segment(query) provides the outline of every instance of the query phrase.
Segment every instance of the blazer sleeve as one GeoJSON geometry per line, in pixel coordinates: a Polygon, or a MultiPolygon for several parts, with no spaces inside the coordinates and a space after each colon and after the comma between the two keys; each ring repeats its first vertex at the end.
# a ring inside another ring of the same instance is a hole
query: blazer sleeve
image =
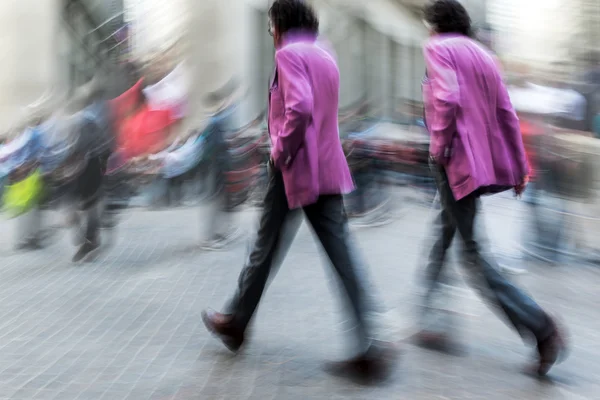
{"type": "Polygon", "coordinates": [[[285,110],[284,123],[281,129],[277,134],[277,139],[274,143],[271,155],[276,167],[280,168],[290,165],[304,141],[306,131],[312,119],[313,105],[313,92],[304,62],[297,53],[291,50],[281,50],[276,53],[275,59],[277,67],[278,82],[282,95],[285,110]]]}
{"type": "Polygon", "coordinates": [[[456,114],[459,104],[460,93],[456,71],[449,54],[446,48],[438,44],[428,44],[424,50],[424,55],[430,89],[430,106],[433,115],[429,117],[427,123],[431,138],[431,144],[430,151],[432,156],[439,162],[443,164],[448,154],[452,139],[456,131],[456,114]]]}

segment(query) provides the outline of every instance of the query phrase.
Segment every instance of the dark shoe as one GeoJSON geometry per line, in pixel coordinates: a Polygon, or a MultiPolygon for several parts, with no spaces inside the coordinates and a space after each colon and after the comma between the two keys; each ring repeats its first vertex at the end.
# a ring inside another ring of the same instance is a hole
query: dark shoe
{"type": "Polygon", "coordinates": [[[87,239],[79,249],[72,259],[72,263],[84,262],[91,259],[95,255],[99,249],[100,245],[98,241],[87,241],[87,239]]]}
{"type": "Polygon", "coordinates": [[[444,333],[439,333],[423,330],[412,337],[412,342],[418,346],[430,350],[452,355],[460,355],[464,353],[464,351],[458,343],[450,338],[450,336],[444,333]]]}
{"type": "Polygon", "coordinates": [[[43,249],[42,240],[38,238],[33,238],[29,240],[28,247],[31,250],[39,250],[43,249]]]}
{"type": "Polygon", "coordinates": [[[539,376],[544,376],[548,373],[552,366],[566,357],[567,349],[567,343],[565,335],[562,329],[555,320],[551,319],[551,323],[553,326],[553,333],[544,340],[538,341],[537,348],[539,359],[536,365],[536,371],[539,376]]]}
{"type": "Polygon", "coordinates": [[[364,384],[374,384],[384,382],[390,377],[392,373],[400,351],[390,343],[375,342],[366,353],[351,359],[339,362],[334,362],[327,365],[326,370],[333,375],[347,378],[357,383],[364,384]]]}
{"type": "Polygon", "coordinates": [[[40,240],[36,238],[29,238],[31,239],[27,239],[20,242],[16,245],[16,250],[21,251],[30,251],[39,250],[43,248],[43,247],[40,240]]]}
{"type": "Polygon", "coordinates": [[[16,244],[14,248],[17,252],[18,251],[28,250],[28,247],[29,245],[27,241],[21,241],[16,244]]]}
{"type": "Polygon", "coordinates": [[[232,316],[219,313],[212,310],[206,310],[202,312],[202,319],[206,327],[213,335],[217,336],[230,351],[237,352],[244,342],[244,330],[234,326],[232,316]]]}

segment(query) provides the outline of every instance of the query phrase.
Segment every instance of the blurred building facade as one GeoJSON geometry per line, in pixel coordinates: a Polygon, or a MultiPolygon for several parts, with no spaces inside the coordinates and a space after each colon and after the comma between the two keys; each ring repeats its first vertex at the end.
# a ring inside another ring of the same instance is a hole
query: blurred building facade
{"type": "Polygon", "coordinates": [[[488,8],[489,20],[495,32],[495,40],[499,54],[507,61],[526,64],[531,75],[553,79],[570,79],[576,75],[580,69],[590,62],[591,55],[597,54],[600,50],[600,3],[596,0],[530,0],[526,1],[514,0],[489,0],[488,8]]]}
{"type": "Polygon", "coordinates": [[[52,102],[89,80],[98,71],[111,69],[119,62],[121,52],[126,44],[126,39],[119,35],[123,22],[122,16],[123,6],[122,0],[5,0],[0,3],[0,46],[4,60],[0,69],[0,134],[6,135],[10,128],[23,123],[29,111],[45,102],[52,102]]]}
{"type": "Polygon", "coordinates": [[[133,57],[140,59],[150,58],[169,49],[183,37],[187,28],[188,8],[188,0],[124,0],[126,22],[130,27],[130,31],[133,57]]]}
{"type": "MultiPolygon", "coordinates": [[[[52,87],[69,91],[88,80],[99,70],[111,69],[125,58],[147,65],[145,72],[154,82],[185,57],[191,77],[189,129],[204,119],[204,94],[220,88],[233,79],[241,83],[245,94],[238,114],[239,124],[243,125],[266,112],[267,87],[273,66],[273,44],[267,30],[269,0],[43,0],[6,0],[0,5],[5,24],[3,37],[6,56],[15,62],[3,64],[3,97],[0,101],[3,127],[25,106],[33,102],[52,87]],[[25,26],[37,27],[22,35],[25,26]]],[[[421,10],[425,0],[311,0],[320,14],[322,37],[333,45],[338,56],[341,76],[341,92],[340,105],[342,112],[367,104],[371,116],[402,121],[412,114],[418,114],[421,100],[421,81],[425,68],[421,47],[428,34],[423,24],[421,10]]],[[[464,0],[477,24],[486,19],[487,0],[464,0]]]]}
{"type": "Polygon", "coordinates": [[[59,24],[60,10],[59,0],[50,0],[41,2],[34,0],[8,0],[0,2],[0,46],[4,62],[0,65],[0,123],[3,131],[8,129],[11,125],[16,123],[25,106],[36,101],[46,92],[50,90],[52,82],[58,73],[58,48],[57,33],[59,24]]]}
{"type": "Polygon", "coordinates": [[[60,22],[58,28],[58,33],[62,38],[62,54],[58,68],[62,78],[62,85],[67,86],[70,90],[90,80],[96,72],[111,69],[120,63],[129,45],[124,19],[123,0],[62,0],[60,6],[60,22]]]}
{"type": "MultiPolygon", "coordinates": [[[[413,104],[421,101],[421,82],[424,72],[424,63],[422,55],[422,44],[428,35],[420,17],[399,2],[392,0],[371,0],[367,2],[355,0],[312,0],[313,4],[320,14],[322,38],[332,43],[338,56],[341,76],[341,105],[342,111],[367,103],[373,116],[395,119],[412,111],[413,104]]],[[[242,103],[238,114],[239,124],[243,125],[258,117],[266,111],[268,82],[272,72],[274,51],[272,39],[268,34],[268,0],[205,0],[199,2],[188,0],[189,19],[188,30],[189,62],[193,83],[190,89],[190,109],[198,116],[189,119],[189,125],[199,124],[194,118],[202,119],[203,94],[220,88],[233,78],[243,83],[246,98],[242,103]]]]}
{"type": "Polygon", "coordinates": [[[591,66],[596,68],[600,67],[600,2],[596,0],[578,0],[579,5],[577,9],[579,11],[576,16],[577,22],[577,26],[572,55],[580,61],[583,66],[587,67],[591,66]]]}

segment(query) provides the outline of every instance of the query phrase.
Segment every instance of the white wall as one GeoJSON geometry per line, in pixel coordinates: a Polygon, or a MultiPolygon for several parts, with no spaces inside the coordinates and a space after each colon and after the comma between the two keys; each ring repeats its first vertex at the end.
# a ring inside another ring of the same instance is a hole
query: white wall
{"type": "Polygon", "coordinates": [[[151,53],[167,48],[184,35],[188,25],[188,20],[190,7],[196,7],[200,1],[190,2],[186,0],[126,0],[127,17],[130,21],[132,27],[134,38],[134,54],[138,57],[144,57],[151,53]]]}
{"type": "Polygon", "coordinates": [[[570,61],[569,45],[576,30],[578,8],[576,3],[571,5],[559,0],[489,0],[489,19],[492,26],[497,32],[498,51],[504,56],[538,65],[547,65],[552,62],[563,61],[570,61]]]}
{"type": "Polygon", "coordinates": [[[0,66],[0,132],[4,132],[12,124],[22,111],[25,106],[34,102],[53,86],[58,83],[58,41],[57,32],[61,8],[59,0],[1,0],[0,5],[0,52],[2,59],[0,66]]]}

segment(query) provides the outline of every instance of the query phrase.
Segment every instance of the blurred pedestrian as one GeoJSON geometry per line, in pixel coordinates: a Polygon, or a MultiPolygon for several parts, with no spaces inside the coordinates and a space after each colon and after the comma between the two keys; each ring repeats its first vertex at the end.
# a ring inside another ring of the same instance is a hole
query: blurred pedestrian
{"type": "MultiPolygon", "coordinates": [[[[431,167],[436,179],[441,205],[435,242],[431,250],[426,274],[430,292],[434,290],[443,270],[446,254],[457,231],[463,242],[464,264],[474,285],[490,303],[498,307],[522,336],[532,335],[536,339],[539,358],[535,368],[540,375],[546,374],[566,348],[565,339],[556,322],[531,298],[501,275],[491,258],[484,258],[481,243],[476,240],[474,229],[480,203],[479,196],[513,189],[520,196],[527,186],[529,170],[517,117],[493,56],[482,46],[472,39],[471,20],[465,8],[456,0],[436,0],[425,8],[425,22],[432,34],[424,49],[428,77],[424,82],[424,100],[427,105],[427,123],[431,136],[430,155],[431,167]]],[[[447,338],[422,331],[421,338],[430,342],[441,341],[447,338]]]]}
{"type": "Polygon", "coordinates": [[[226,176],[232,166],[226,135],[232,131],[232,122],[238,99],[236,98],[237,84],[232,81],[220,91],[210,93],[205,100],[206,107],[211,111],[207,127],[203,131],[206,149],[205,153],[209,156],[204,160],[206,167],[204,181],[208,194],[207,202],[208,211],[203,222],[206,228],[201,248],[205,250],[217,250],[221,249],[230,243],[236,238],[239,231],[233,224],[233,211],[229,204],[228,193],[226,189],[227,181],[226,176]]]}
{"type": "Polygon", "coordinates": [[[383,378],[388,376],[395,351],[391,346],[373,340],[373,329],[368,320],[372,307],[359,263],[352,255],[349,233],[342,195],[353,190],[353,183],[340,141],[338,127],[339,71],[334,56],[317,41],[319,21],[313,9],[302,0],[275,0],[269,11],[269,32],[273,37],[276,50],[274,75],[271,81],[269,96],[269,132],[272,143],[268,188],[265,196],[258,234],[250,255],[240,275],[237,291],[225,312],[205,311],[203,317],[204,323],[211,332],[218,336],[230,350],[236,351],[243,345],[246,330],[258,305],[273,267],[273,257],[282,251],[282,236],[289,231],[291,221],[302,211],[316,234],[344,286],[358,329],[359,348],[357,356],[347,361],[332,364],[331,372],[350,375],[355,378],[383,378]]]}
{"type": "Polygon", "coordinates": [[[105,174],[108,161],[116,146],[116,138],[114,133],[112,116],[106,97],[106,81],[96,76],[90,83],[82,98],[78,99],[85,107],[81,112],[74,131],[76,137],[75,148],[75,164],[82,163],[81,173],[77,177],[73,183],[75,207],[83,213],[83,222],[74,216],[74,222],[79,225],[80,236],[79,247],[71,260],[75,263],[92,260],[101,249],[100,231],[102,227],[103,203],[107,196],[105,185],[105,174]]]}

